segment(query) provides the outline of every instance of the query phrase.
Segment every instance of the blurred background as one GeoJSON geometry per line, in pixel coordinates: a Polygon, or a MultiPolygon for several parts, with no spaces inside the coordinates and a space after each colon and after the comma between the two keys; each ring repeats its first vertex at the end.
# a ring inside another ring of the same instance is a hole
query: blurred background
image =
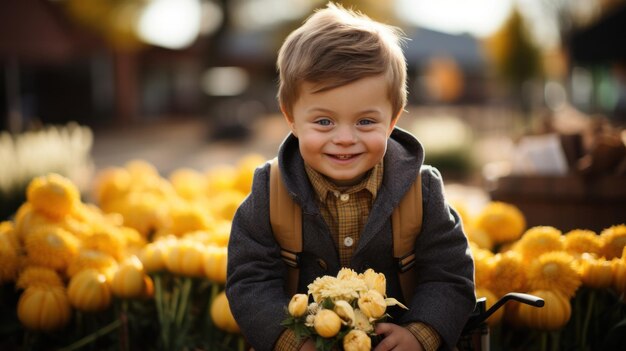
{"type": "MultiPolygon", "coordinates": [[[[234,163],[246,154],[257,153],[271,159],[287,132],[276,102],[276,53],[285,37],[317,7],[326,5],[322,0],[0,0],[0,187],[2,218],[9,217],[23,200],[23,188],[33,176],[54,170],[71,178],[84,189],[99,170],[138,159],[152,163],[163,176],[183,167],[203,170],[222,163],[234,163]]],[[[554,225],[563,230],[582,227],[597,230],[626,220],[626,0],[355,0],[336,2],[357,9],[372,18],[402,28],[408,39],[404,48],[409,71],[409,106],[399,125],[415,134],[427,148],[427,162],[441,168],[451,197],[474,201],[501,200],[517,204],[527,216],[529,225],[554,225]]]]}

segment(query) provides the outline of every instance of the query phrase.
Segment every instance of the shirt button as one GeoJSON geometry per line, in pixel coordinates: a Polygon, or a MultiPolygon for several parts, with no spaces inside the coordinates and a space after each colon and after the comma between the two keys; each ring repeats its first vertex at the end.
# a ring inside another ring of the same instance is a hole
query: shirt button
{"type": "Polygon", "coordinates": [[[344,202],[348,201],[350,196],[347,194],[341,194],[340,196],[340,200],[344,202]]]}
{"type": "Polygon", "coordinates": [[[346,247],[350,247],[352,246],[354,242],[353,238],[349,237],[346,237],[343,242],[346,247]]]}

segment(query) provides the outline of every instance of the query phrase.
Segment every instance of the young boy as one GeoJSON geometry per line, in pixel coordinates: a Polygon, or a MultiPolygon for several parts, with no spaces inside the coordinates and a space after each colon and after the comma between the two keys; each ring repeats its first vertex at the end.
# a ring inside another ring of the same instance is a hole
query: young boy
{"type": "MultiPolygon", "coordinates": [[[[330,3],[326,8],[318,11],[288,37],[279,52],[278,63],[280,82],[278,97],[281,109],[291,131],[280,147],[278,157],[280,170],[286,188],[302,209],[302,248],[298,292],[306,293],[308,284],[322,275],[336,275],[341,267],[349,267],[360,273],[369,268],[385,274],[387,281],[387,295],[403,301],[410,309],[394,312],[389,323],[379,323],[375,331],[383,338],[375,350],[432,350],[453,348],[474,305],[473,264],[458,215],[445,203],[441,176],[436,169],[423,165],[424,151],[415,137],[394,126],[406,104],[406,63],[399,43],[400,37],[395,29],[330,3]],[[420,172],[422,177],[423,217],[422,230],[415,243],[416,266],[414,270],[417,282],[413,296],[403,297],[398,279],[397,263],[392,256],[391,214],[420,172]]],[[[297,341],[293,333],[280,325],[291,297],[285,291],[286,264],[281,260],[280,248],[273,235],[269,218],[269,163],[256,170],[251,193],[239,208],[232,223],[226,290],[232,312],[248,342],[257,350],[314,350],[312,340],[297,341]]]]}

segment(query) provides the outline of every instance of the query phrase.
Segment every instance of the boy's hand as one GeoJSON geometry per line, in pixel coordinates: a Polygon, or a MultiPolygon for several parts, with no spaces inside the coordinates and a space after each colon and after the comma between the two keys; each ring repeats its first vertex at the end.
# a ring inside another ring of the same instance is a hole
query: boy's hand
{"type": "Polygon", "coordinates": [[[310,339],[307,339],[300,349],[300,351],[316,351],[315,343],[309,338],[310,339]]]}
{"type": "Polygon", "coordinates": [[[373,351],[385,351],[389,350],[400,351],[406,350],[407,351],[422,351],[424,350],[422,346],[411,332],[407,329],[401,326],[391,323],[378,323],[375,330],[376,334],[383,335],[384,337],[380,343],[376,347],[373,351]]]}

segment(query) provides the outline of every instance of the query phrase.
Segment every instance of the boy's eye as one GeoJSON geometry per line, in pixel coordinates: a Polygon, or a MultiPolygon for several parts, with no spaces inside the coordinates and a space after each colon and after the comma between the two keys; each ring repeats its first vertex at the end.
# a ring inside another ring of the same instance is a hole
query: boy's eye
{"type": "Polygon", "coordinates": [[[372,120],[366,119],[362,120],[361,120],[357,123],[360,125],[370,125],[376,123],[372,120]]]}
{"type": "Polygon", "coordinates": [[[332,122],[328,119],[320,119],[314,122],[316,123],[323,126],[329,126],[331,123],[332,122]]]}

